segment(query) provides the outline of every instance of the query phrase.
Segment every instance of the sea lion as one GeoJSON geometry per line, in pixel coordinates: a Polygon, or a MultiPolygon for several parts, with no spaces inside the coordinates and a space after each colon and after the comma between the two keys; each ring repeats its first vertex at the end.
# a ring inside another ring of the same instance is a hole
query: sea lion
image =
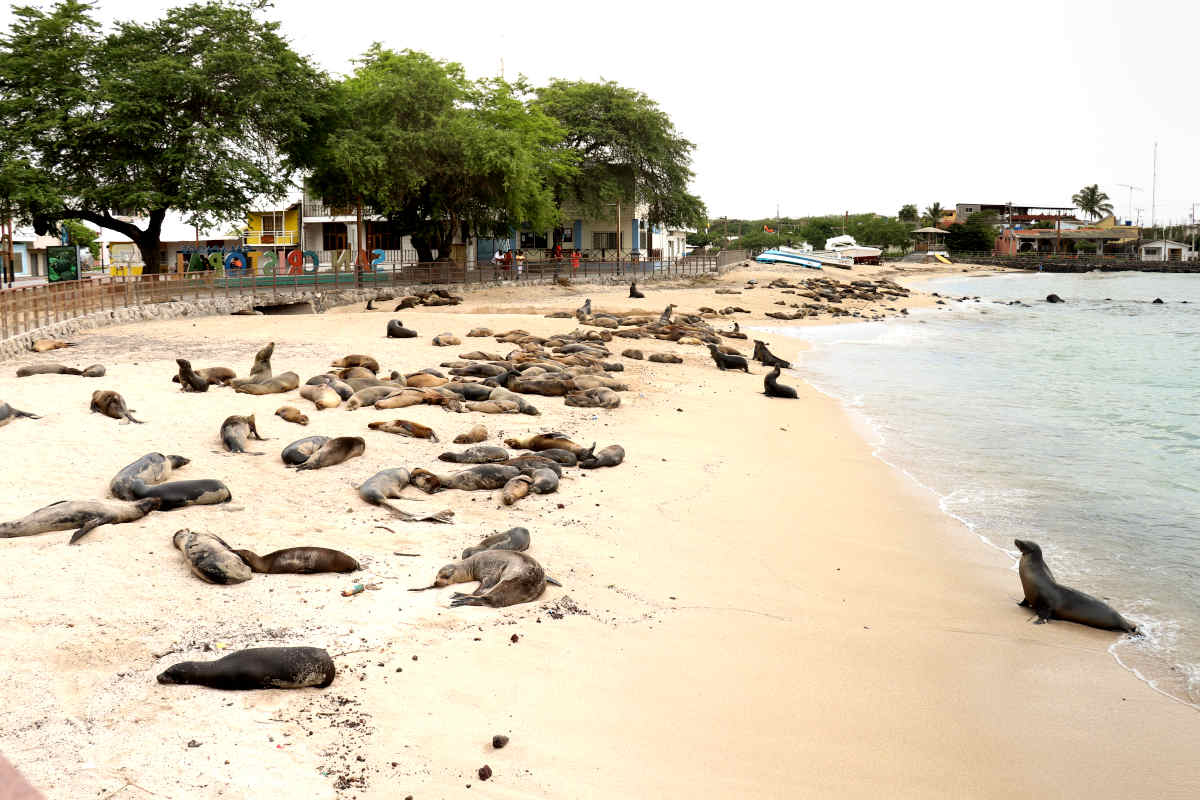
{"type": "Polygon", "coordinates": [[[621,355],[624,357],[636,360],[644,360],[644,353],[640,350],[631,348],[623,351],[621,355]]]}
{"type": "Polygon", "coordinates": [[[189,361],[185,359],[180,358],[175,360],[178,366],[178,371],[176,376],[183,392],[207,392],[209,385],[207,379],[200,376],[193,370],[189,361]]]}
{"type": "Polygon", "coordinates": [[[321,410],[336,407],[341,404],[341,399],[337,392],[325,383],[316,385],[306,385],[300,388],[301,397],[312,402],[317,410],[321,410]]]}
{"type": "Polygon", "coordinates": [[[439,455],[438,459],[444,462],[478,464],[503,462],[511,456],[506,449],[495,446],[484,445],[469,448],[461,453],[445,452],[439,455]]]}
{"type": "Polygon", "coordinates": [[[133,489],[138,482],[145,484],[156,484],[165,480],[173,471],[191,463],[188,458],[177,455],[166,455],[156,452],[145,455],[120,470],[110,482],[109,491],[115,497],[122,500],[131,501],[138,499],[133,489]]]}
{"type": "MultiPolygon", "coordinates": [[[[389,321],[386,328],[387,338],[416,338],[419,334],[414,330],[405,328],[400,320],[394,319],[389,321]]],[[[395,310],[400,310],[399,307],[395,310]]]]}
{"type": "Polygon", "coordinates": [[[0,427],[6,425],[13,420],[22,417],[34,419],[41,419],[41,416],[17,409],[11,406],[7,402],[0,401],[0,427]]]}
{"type": "Polygon", "coordinates": [[[415,307],[419,303],[421,298],[413,296],[407,296],[402,298],[400,303],[393,309],[393,313],[403,310],[415,307]]]}
{"type": "Polygon", "coordinates": [[[625,456],[625,450],[619,445],[610,445],[596,453],[591,458],[581,458],[579,462],[579,466],[584,469],[593,469],[601,467],[613,467],[622,463],[625,456]]]}
{"type": "Polygon", "coordinates": [[[479,401],[490,399],[491,392],[497,387],[479,383],[453,381],[440,388],[446,391],[454,392],[466,400],[479,401]]]}
{"type": "Polygon", "coordinates": [[[30,348],[32,352],[47,352],[51,350],[77,346],[76,343],[68,342],[60,340],[48,339],[38,339],[33,342],[30,348]]]}
{"type": "Polygon", "coordinates": [[[299,376],[294,372],[289,371],[261,382],[238,384],[234,381],[234,388],[236,392],[257,395],[262,395],[276,393],[282,393],[294,390],[299,386],[299,376]]]}
{"type": "Polygon", "coordinates": [[[570,392],[564,397],[564,406],[583,407],[616,408],[621,404],[620,396],[614,391],[606,387],[597,387],[570,392]]]}
{"type": "Polygon", "coordinates": [[[752,356],[753,359],[758,361],[765,366],[778,366],[784,368],[791,368],[791,363],[772,354],[769,350],[767,344],[760,340],[755,340],[755,347],[752,356]]]}
{"type": "Polygon", "coordinates": [[[590,457],[595,445],[585,448],[568,439],[564,434],[556,432],[532,435],[522,439],[508,438],[504,440],[506,446],[515,449],[524,449],[536,451],[552,449],[561,449],[573,453],[579,458],[590,457]]]}
{"type": "Polygon", "coordinates": [[[132,502],[122,501],[60,501],[37,510],[18,520],[0,523],[0,538],[15,538],[53,531],[76,529],[69,541],[72,545],[95,528],[105,524],[116,524],[135,521],[161,506],[158,498],[149,498],[132,502]]]}
{"type": "Polygon", "coordinates": [[[530,403],[521,395],[502,386],[497,386],[492,389],[488,396],[488,400],[512,403],[516,404],[518,412],[524,414],[538,416],[540,412],[537,407],[530,403]]]}
{"type": "Polygon", "coordinates": [[[674,364],[683,363],[683,359],[677,355],[670,353],[656,353],[648,356],[648,361],[658,363],[670,363],[674,364]]]}
{"type": "Polygon", "coordinates": [[[659,324],[666,324],[670,323],[673,309],[677,307],[676,304],[671,303],[667,306],[661,314],[659,320],[658,319],[659,324]]]}
{"type": "Polygon", "coordinates": [[[144,482],[134,482],[133,493],[138,499],[157,498],[161,500],[160,510],[167,511],[191,505],[212,505],[230,502],[232,498],[231,492],[225,484],[216,479],[201,479],[169,482],[148,487],[144,482]]]}
{"type": "Polygon", "coordinates": [[[501,499],[504,505],[511,505],[528,494],[532,483],[532,478],[524,475],[517,475],[507,481],[502,488],[501,495],[501,499]]]}
{"type": "Polygon", "coordinates": [[[369,370],[372,374],[376,374],[380,371],[380,366],[377,360],[367,355],[357,354],[349,354],[331,363],[331,367],[360,367],[369,370]]]}
{"type": "Polygon", "coordinates": [[[1058,583],[1044,560],[1040,546],[1033,541],[1016,539],[1014,543],[1022,553],[1019,564],[1019,575],[1025,598],[1018,605],[1033,609],[1038,617],[1037,624],[1042,624],[1054,619],[1060,619],[1103,629],[1123,631],[1135,635],[1138,631],[1136,625],[1127,621],[1115,610],[1099,599],[1058,583]]]}
{"type": "Polygon", "coordinates": [[[187,529],[181,529],[173,535],[173,545],[183,553],[193,573],[207,582],[218,584],[231,584],[244,582],[251,579],[252,571],[249,565],[222,539],[216,535],[204,533],[195,533],[187,529]]]}
{"type": "Polygon", "coordinates": [[[305,385],[326,385],[339,395],[340,400],[347,401],[355,394],[356,390],[353,386],[334,375],[330,374],[323,374],[309,379],[305,385]]]}
{"type": "Polygon", "coordinates": [[[94,364],[87,367],[81,372],[81,376],[91,378],[98,377],[102,377],[106,375],[106,368],[100,364],[94,364]]]}
{"type": "Polygon", "coordinates": [[[567,450],[554,448],[538,451],[538,456],[552,460],[562,466],[575,466],[579,460],[574,453],[567,450]]]}
{"type": "Polygon", "coordinates": [[[280,417],[286,421],[302,425],[307,425],[310,419],[297,409],[291,406],[284,406],[276,410],[275,415],[280,417]]]}
{"type": "Polygon", "coordinates": [[[394,389],[374,402],[374,408],[382,410],[389,410],[425,404],[429,398],[422,389],[394,389]]]}
{"type": "Polygon", "coordinates": [[[346,409],[352,411],[362,407],[368,407],[385,398],[403,391],[403,387],[392,385],[384,385],[380,386],[371,386],[360,389],[346,402],[346,409]]]}
{"type": "Polygon", "coordinates": [[[434,337],[431,343],[436,346],[456,346],[461,344],[461,340],[449,332],[445,332],[434,337]]]}
{"type": "Polygon", "coordinates": [[[280,456],[285,465],[294,466],[301,464],[309,458],[314,453],[330,440],[328,436],[311,436],[293,442],[283,449],[280,456]]]}
{"type": "Polygon", "coordinates": [[[454,511],[448,510],[426,515],[411,514],[387,502],[388,498],[400,498],[402,489],[409,483],[409,470],[402,468],[381,470],[357,488],[361,498],[370,504],[386,508],[403,521],[429,521],[449,524],[453,522],[454,511]]]}
{"type": "Polygon", "coordinates": [[[132,409],[128,409],[120,394],[114,391],[94,391],[92,397],[90,407],[91,412],[99,412],[111,418],[142,424],[142,422],[132,417],[131,413],[132,409]]]}
{"type": "MultiPolygon", "coordinates": [[[[246,453],[245,447],[248,436],[261,441],[266,441],[256,429],[255,416],[252,414],[248,416],[231,416],[226,418],[220,427],[220,435],[224,449],[232,453],[246,453]]],[[[262,452],[253,452],[254,455],[262,455],[262,452]]]]}
{"type": "Polygon", "coordinates": [[[554,472],[556,476],[562,477],[562,465],[555,461],[537,454],[527,453],[501,462],[506,466],[515,467],[522,474],[532,478],[535,472],[541,469],[545,469],[554,472]]]}
{"type": "Polygon", "coordinates": [[[487,440],[488,434],[487,429],[482,425],[475,425],[468,431],[455,437],[452,443],[459,444],[473,444],[487,440]]]}
{"type": "MultiPolygon", "coordinates": [[[[193,370],[197,375],[206,380],[211,385],[229,385],[231,381],[236,378],[236,373],[232,369],[225,367],[210,367],[193,370]]],[[[172,382],[179,383],[179,375],[172,376],[172,382]]]]}
{"type": "Polygon", "coordinates": [[[466,559],[475,554],[487,550],[506,550],[519,552],[527,550],[530,545],[530,533],[525,527],[514,527],[505,532],[484,538],[478,545],[464,549],[460,558],[466,559]]]}
{"type": "Polygon", "coordinates": [[[272,378],[271,359],[275,344],[271,342],[257,352],[249,376],[243,379],[234,378],[229,382],[235,389],[242,385],[264,382],[272,378]]]}
{"type": "Polygon", "coordinates": [[[632,281],[629,288],[629,298],[642,299],[646,296],[637,288],[636,281],[632,281]]]}
{"type": "Polygon", "coordinates": [[[408,420],[398,419],[396,420],[371,422],[368,426],[369,429],[415,438],[428,439],[434,442],[439,442],[438,438],[432,428],[408,420]]]}
{"type": "Polygon", "coordinates": [[[482,464],[450,475],[440,476],[420,468],[411,471],[410,478],[412,485],[425,492],[431,494],[447,489],[457,489],[466,491],[485,490],[494,490],[502,487],[512,478],[521,473],[516,467],[497,464],[482,464]]]}
{"type": "Polygon", "coordinates": [[[19,368],[16,372],[16,377],[25,377],[42,374],[62,374],[79,376],[83,374],[82,370],[57,363],[39,363],[19,368]]]}
{"type": "Polygon", "coordinates": [[[419,372],[405,377],[405,383],[408,387],[421,388],[435,387],[444,385],[450,382],[447,378],[435,376],[425,372],[419,372]]]}
{"type": "Polygon", "coordinates": [[[359,379],[372,380],[379,380],[376,375],[364,367],[348,367],[342,369],[335,374],[343,381],[361,380],[359,379]]]}
{"type": "Polygon", "coordinates": [[[225,690],[324,688],[333,682],[336,672],[332,659],[326,650],[312,647],[264,647],[246,649],[210,662],[188,661],[177,663],[157,676],[159,684],[190,684],[225,690]]]}
{"type": "Polygon", "coordinates": [[[719,370],[724,371],[734,369],[740,369],[749,374],[748,363],[744,357],[724,354],[718,349],[716,345],[709,344],[708,349],[713,360],[719,370]]]}
{"type": "Polygon", "coordinates": [[[361,569],[360,564],[352,557],[337,550],[321,547],[294,547],[275,551],[261,557],[249,550],[241,549],[233,550],[250,568],[254,572],[268,574],[310,574],[330,572],[351,572],[361,569]]]}
{"type": "Polygon", "coordinates": [[[470,605],[484,605],[498,608],[535,600],[544,592],[546,583],[560,584],[546,577],[540,563],[524,553],[507,550],[484,550],[455,563],[440,568],[431,586],[409,590],[420,591],[464,582],[479,581],[477,589],[469,595],[455,592],[451,597],[451,607],[470,605]]]}
{"type": "Polygon", "coordinates": [[[468,337],[489,337],[493,335],[493,333],[491,329],[484,327],[476,327],[468,331],[466,335],[468,337]]]}
{"type": "Polygon", "coordinates": [[[770,397],[775,397],[793,399],[797,399],[798,396],[795,388],[778,383],[777,380],[780,374],[780,366],[776,363],[772,372],[765,376],[764,381],[764,394],[770,397]]]}
{"type": "Polygon", "coordinates": [[[520,413],[519,405],[515,402],[502,400],[489,400],[485,401],[467,401],[462,405],[469,411],[473,411],[492,414],[509,413],[513,414],[520,413]]]}
{"type": "Polygon", "coordinates": [[[555,472],[555,470],[543,467],[533,470],[531,477],[531,483],[530,490],[537,494],[547,494],[556,492],[559,484],[560,476],[560,472],[555,472]]]}
{"type": "Polygon", "coordinates": [[[318,469],[339,464],[353,457],[361,456],[365,451],[365,440],[361,437],[337,437],[327,441],[302,463],[296,466],[297,470],[309,470],[318,469]]]}

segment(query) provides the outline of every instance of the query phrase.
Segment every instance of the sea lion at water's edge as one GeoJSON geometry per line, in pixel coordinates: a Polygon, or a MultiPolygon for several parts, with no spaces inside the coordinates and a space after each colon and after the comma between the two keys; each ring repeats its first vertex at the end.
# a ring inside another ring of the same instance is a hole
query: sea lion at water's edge
{"type": "Polygon", "coordinates": [[[1127,621],[1116,611],[1099,599],[1058,583],[1043,558],[1040,546],[1031,541],[1015,539],[1014,543],[1022,553],[1019,564],[1019,575],[1025,597],[1018,605],[1033,609],[1038,615],[1037,625],[1055,619],[1070,621],[1103,629],[1114,630],[1137,634],[1137,626],[1127,621]]]}

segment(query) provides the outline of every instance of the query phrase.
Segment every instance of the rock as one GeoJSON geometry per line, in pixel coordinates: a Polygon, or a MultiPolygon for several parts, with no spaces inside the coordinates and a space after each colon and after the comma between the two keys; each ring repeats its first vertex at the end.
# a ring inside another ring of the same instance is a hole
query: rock
{"type": "Polygon", "coordinates": [[[1061,303],[1065,302],[1056,294],[1052,293],[1046,297],[1046,303],[1061,303]]]}
{"type": "Polygon", "coordinates": [[[480,781],[485,781],[492,777],[493,773],[489,765],[485,765],[478,769],[478,774],[480,781]]]}
{"type": "Polygon", "coordinates": [[[201,743],[196,740],[192,739],[187,743],[187,747],[192,748],[197,748],[201,746],[201,743]]]}
{"type": "Polygon", "coordinates": [[[1156,298],[1156,299],[1152,301],[1152,304],[1164,304],[1164,301],[1160,298],[1156,298]]]}
{"type": "Polygon", "coordinates": [[[503,734],[493,735],[492,742],[493,749],[501,749],[506,746],[509,741],[509,737],[503,734]]]}

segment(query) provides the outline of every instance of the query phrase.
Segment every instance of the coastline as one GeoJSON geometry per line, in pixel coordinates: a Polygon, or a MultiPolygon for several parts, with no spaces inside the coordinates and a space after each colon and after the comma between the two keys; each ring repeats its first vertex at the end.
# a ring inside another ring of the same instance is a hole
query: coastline
{"type": "MultiPolygon", "coordinates": [[[[250,460],[204,454],[222,415],[257,410],[270,461],[287,436],[360,433],[368,420],[403,416],[455,433],[477,419],[425,407],[394,412],[330,410],[303,430],[272,419],[270,411],[291,397],[181,396],[168,383],[172,345],[244,370],[258,340],[277,340],[276,368],[311,374],[343,352],[368,352],[418,369],[495,341],[466,339],[460,348],[431,348],[429,336],[481,324],[541,333],[574,329],[575,322],[527,315],[575,308],[586,293],[598,308],[631,308],[623,289],[507,288],[472,294],[450,313],[369,314],[352,307],[312,318],[250,317],[147,323],[80,336],[80,358],[120,356],[132,336],[153,340],[128,367],[113,361],[103,387],[52,376],[0,380],[0,398],[48,416],[46,428],[6,428],[37,444],[19,484],[5,476],[0,511],[10,519],[57,498],[54,477],[80,436],[122,444],[79,469],[78,496],[99,496],[113,470],[148,450],[199,452],[186,477],[224,476],[245,486],[230,510],[188,509],[93,533],[87,546],[66,550],[60,533],[7,542],[3,650],[25,654],[2,693],[7,709],[0,749],[51,797],[83,796],[129,784],[167,796],[253,796],[266,786],[309,796],[598,796],[615,790],[643,796],[1069,796],[1194,796],[1199,787],[1190,765],[1196,713],[1144,690],[1107,655],[1115,635],[1071,625],[1029,626],[1009,559],[983,548],[928,495],[872,453],[840,402],[799,381],[794,404],[763,398],[760,377],[717,372],[703,349],[645,340],[610,345],[682,353],[681,366],[624,361],[631,387],[613,412],[565,408],[553,398],[536,398],[542,418],[482,418],[491,433],[552,429],[626,446],[626,464],[566,480],[559,493],[505,510],[491,498],[447,497],[460,519],[452,528],[404,527],[357,503],[346,485],[383,466],[427,464],[441,445],[371,437],[363,463],[301,477],[250,460]],[[254,644],[276,629],[344,654],[329,691],[237,694],[152,685],[155,672],[183,656],[150,657],[176,645],[197,658],[200,642],[254,644]],[[261,576],[238,588],[200,585],[161,542],[184,525],[273,545],[321,543],[366,554],[385,588],[346,600],[335,596],[344,576],[261,576]],[[446,609],[447,592],[407,594],[460,547],[512,523],[531,528],[534,555],[565,584],[533,604],[501,609],[446,609]],[[64,395],[115,387],[159,426],[123,427],[97,417],[78,421],[78,397],[46,397],[58,386],[64,395]],[[392,315],[423,333],[412,347],[377,338],[392,315]],[[45,581],[97,594],[62,608],[65,592],[44,590],[45,581]],[[494,753],[486,743],[499,732],[513,736],[509,748],[494,753]],[[38,670],[59,669],[49,689],[37,689],[38,670]],[[471,773],[485,762],[497,772],[485,785],[471,773]],[[396,550],[422,552],[418,560],[391,557],[396,550]]],[[[746,276],[808,278],[804,272],[750,268],[697,288],[646,287],[645,307],[744,304],[743,325],[774,324],[764,288],[730,298],[712,295],[714,286],[739,286],[746,276]]],[[[905,307],[932,307],[933,299],[915,295],[905,307]]]]}

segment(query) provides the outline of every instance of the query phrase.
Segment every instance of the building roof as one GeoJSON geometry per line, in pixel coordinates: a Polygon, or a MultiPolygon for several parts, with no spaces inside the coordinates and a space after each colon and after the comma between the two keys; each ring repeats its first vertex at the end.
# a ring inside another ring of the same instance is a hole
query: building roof
{"type": "Polygon", "coordinates": [[[1142,246],[1165,245],[1175,245],[1186,248],[1191,247],[1187,243],[1183,243],[1172,240],[1153,240],[1151,241],[1143,242],[1142,246]]]}
{"type": "Polygon", "coordinates": [[[926,227],[915,230],[911,233],[945,234],[948,234],[948,231],[939,228],[933,227],[926,227]]]}

